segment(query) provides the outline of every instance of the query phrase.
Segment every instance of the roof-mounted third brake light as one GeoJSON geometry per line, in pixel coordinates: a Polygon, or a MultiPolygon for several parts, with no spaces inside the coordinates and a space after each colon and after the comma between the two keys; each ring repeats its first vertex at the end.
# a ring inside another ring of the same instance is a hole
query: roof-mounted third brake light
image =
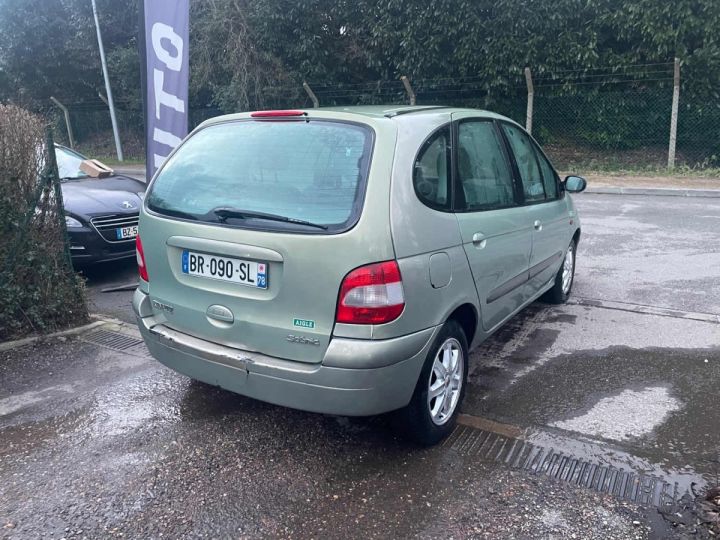
{"type": "Polygon", "coordinates": [[[266,118],[289,117],[300,117],[307,116],[306,112],[298,110],[267,110],[265,111],[256,111],[251,113],[250,116],[253,118],[266,118]]]}

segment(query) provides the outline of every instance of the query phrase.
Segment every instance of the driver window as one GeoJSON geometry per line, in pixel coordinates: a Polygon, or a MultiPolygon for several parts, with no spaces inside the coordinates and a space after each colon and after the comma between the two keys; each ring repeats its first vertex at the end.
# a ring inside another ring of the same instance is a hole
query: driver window
{"type": "Polygon", "coordinates": [[[422,146],[414,165],[413,180],[415,191],[419,199],[426,205],[434,209],[450,211],[450,185],[449,181],[450,161],[450,130],[449,126],[439,130],[428,139],[422,146]]]}
{"type": "Polygon", "coordinates": [[[529,202],[545,200],[545,190],[542,176],[534,148],[531,140],[528,135],[516,127],[507,123],[503,123],[502,125],[511,147],[519,170],[525,196],[525,200],[529,202]]]}

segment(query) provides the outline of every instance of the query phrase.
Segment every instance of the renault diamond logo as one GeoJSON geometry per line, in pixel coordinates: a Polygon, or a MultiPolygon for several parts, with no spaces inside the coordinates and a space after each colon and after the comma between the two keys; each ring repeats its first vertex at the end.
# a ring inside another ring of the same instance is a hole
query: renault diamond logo
{"type": "Polygon", "coordinates": [[[132,202],[125,200],[127,201],[123,201],[120,206],[125,209],[131,209],[135,208],[135,206],[132,202]]]}

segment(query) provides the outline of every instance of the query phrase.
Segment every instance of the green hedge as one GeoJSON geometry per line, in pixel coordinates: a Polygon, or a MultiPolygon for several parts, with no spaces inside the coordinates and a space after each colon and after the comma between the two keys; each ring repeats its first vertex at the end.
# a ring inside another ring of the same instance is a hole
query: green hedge
{"type": "Polygon", "coordinates": [[[53,152],[47,153],[46,148],[52,148],[52,137],[44,134],[44,125],[41,119],[18,107],[0,105],[0,341],[37,333],[46,333],[86,322],[88,317],[83,282],[73,271],[69,256],[59,180],[53,152]]]}

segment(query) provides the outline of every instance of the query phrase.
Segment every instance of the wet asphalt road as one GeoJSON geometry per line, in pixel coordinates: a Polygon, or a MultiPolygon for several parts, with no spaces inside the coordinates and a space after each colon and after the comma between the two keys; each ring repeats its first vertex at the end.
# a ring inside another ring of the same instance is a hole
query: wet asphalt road
{"type": "Polygon", "coordinates": [[[125,259],[125,260],[102,263],[79,270],[86,279],[86,285],[88,293],[89,312],[100,314],[130,323],[134,323],[135,318],[130,305],[133,291],[124,290],[128,285],[136,284],[138,279],[136,259],[125,259]],[[121,289],[112,291],[108,289],[121,289]]]}
{"type": "Polygon", "coordinates": [[[577,195],[576,200],[583,228],[578,265],[578,277],[573,293],[578,296],[607,300],[613,300],[671,308],[686,311],[720,314],[720,203],[717,199],[604,195],[577,195]]]}
{"type": "Polygon", "coordinates": [[[396,437],[386,417],[353,420],[304,413],[272,406],[187,380],[145,357],[141,346],[121,354],[76,339],[54,340],[2,355],[3,377],[0,383],[0,436],[0,538],[243,538],[274,537],[299,538],[486,537],[536,537],[621,538],[644,537],[649,526],[662,535],[666,530],[653,511],[470,457],[448,448],[418,449],[396,437]]]}
{"type": "MultiPolygon", "coordinates": [[[[675,535],[652,510],[461,454],[450,447],[418,449],[395,437],[389,418],[345,419],[304,413],[268,405],[187,380],[147,358],[142,344],[120,352],[87,343],[82,336],[48,340],[0,354],[0,538],[219,537],[533,537],[624,538],[675,535]]],[[[582,445],[636,457],[672,479],[710,480],[719,467],[720,417],[716,399],[720,376],[720,325],[702,317],[688,320],[681,311],[720,315],[720,201],[709,199],[585,195],[577,198],[583,226],[574,296],[578,302],[559,307],[533,305],[472,354],[469,386],[463,412],[516,426],[529,438],[572,450],[582,445]],[[645,305],[671,309],[662,316],[643,313],[645,305]]],[[[93,310],[130,322],[129,292],[101,293],[102,288],[134,280],[133,261],[90,270],[88,286],[93,310]]],[[[132,334],[131,326],[114,329],[132,334]]]]}

